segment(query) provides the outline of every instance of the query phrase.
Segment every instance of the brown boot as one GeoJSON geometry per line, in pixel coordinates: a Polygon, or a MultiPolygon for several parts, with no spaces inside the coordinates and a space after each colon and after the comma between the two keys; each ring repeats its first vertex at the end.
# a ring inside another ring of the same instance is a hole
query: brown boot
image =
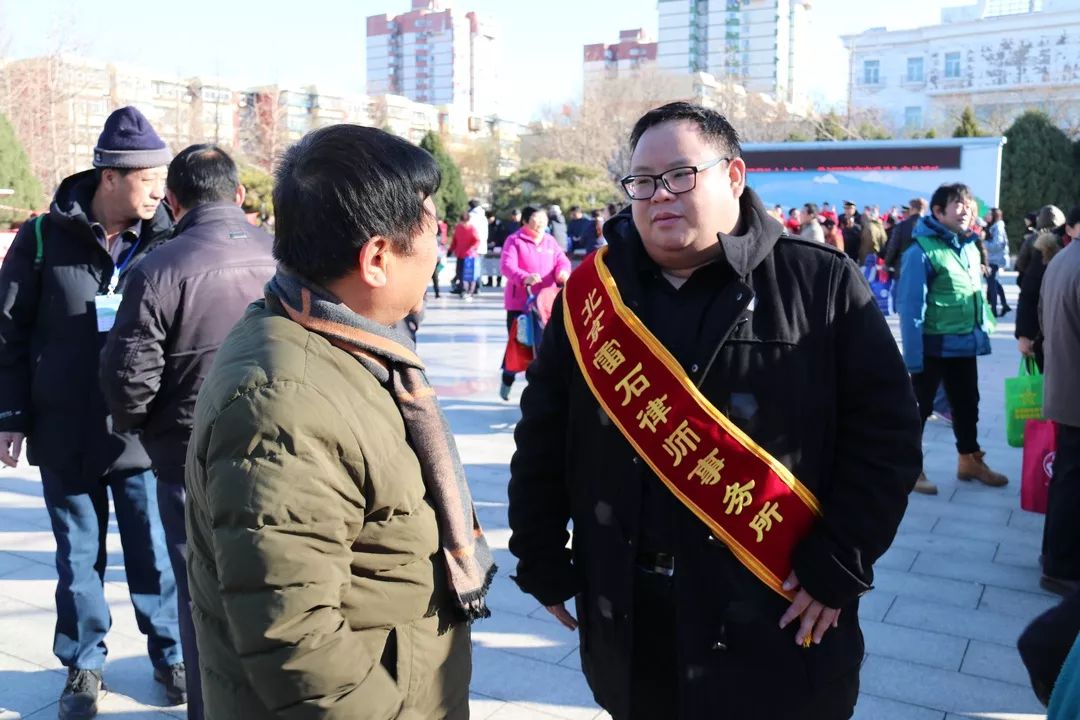
{"type": "Polygon", "coordinates": [[[938,490],[937,486],[928,480],[924,472],[920,472],[920,474],[913,489],[914,492],[929,495],[938,495],[938,490]]]}
{"type": "Polygon", "coordinates": [[[969,454],[963,454],[959,455],[957,474],[958,479],[964,481],[977,480],[990,487],[1001,487],[1007,485],[1008,481],[1007,477],[990,469],[984,460],[985,454],[982,450],[969,454]]]}

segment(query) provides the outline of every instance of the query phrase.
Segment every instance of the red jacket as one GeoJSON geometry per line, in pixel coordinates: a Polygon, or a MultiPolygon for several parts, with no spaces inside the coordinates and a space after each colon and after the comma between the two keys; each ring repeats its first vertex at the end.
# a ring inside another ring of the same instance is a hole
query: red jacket
{"type": "Polygon", "coordinates": [[[480,240],[476,228],[467,222],[459,222],[455,227],[451,244],[451,251],[454,256],[459,259],[463,259],[469,257],[476,257],[478,253],[478,249],[480,240]]]}

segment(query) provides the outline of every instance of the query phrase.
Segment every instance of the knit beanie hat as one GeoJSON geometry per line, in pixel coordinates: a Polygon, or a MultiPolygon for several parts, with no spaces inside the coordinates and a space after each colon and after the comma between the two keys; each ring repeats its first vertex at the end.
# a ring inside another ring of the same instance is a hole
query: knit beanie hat
{"type": "Polygon", "coordinates": [[[150,168],[168,165],[172,158],[171,152],[143,114],[133,106],[127,106],[114,111],[107,119],[94,151],[93,164],[95,168],[128,168],[133,169],[150,168]]]}

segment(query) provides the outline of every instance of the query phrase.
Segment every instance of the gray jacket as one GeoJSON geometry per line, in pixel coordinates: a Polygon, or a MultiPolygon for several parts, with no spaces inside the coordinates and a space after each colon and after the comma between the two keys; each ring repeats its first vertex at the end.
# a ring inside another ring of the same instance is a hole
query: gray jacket
{"type": "Polygon", "coordinates": [[[271,254],[272,237],[262,229],[249,225],[240,207],[226,203],[209,203],[190,210],[176,226],[176,237],[148,255],[127,277],[123,299],[102,354],[100,382],[116,428],[141,431],[143,443],[155,468],[183,466],[194,414],[195,400],[221,343],[250,303],[263,297],[263,287],[277,268],[271,254]]]}
{"type": "Polygon", "coordinates": [[[1057,422],[1074,427],[1080,427],[1080,376],[1076,369],[1080,359],[1080,242],[1073,242],[1053,258],[1047,268],[1043,281],[1039,306],[1041,327],[1044,337],[1045,368],[1044,395],[1044,416],[1057,422]]]}

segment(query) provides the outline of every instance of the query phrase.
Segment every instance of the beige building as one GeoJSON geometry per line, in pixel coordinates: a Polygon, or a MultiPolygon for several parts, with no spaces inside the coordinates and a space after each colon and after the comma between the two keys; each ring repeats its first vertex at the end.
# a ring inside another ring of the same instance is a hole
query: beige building
{"type": "Polygon", "coordinates": [[[66,176],[90,167],[93,148],[108,115],[117,108],[134,104],[150,121],[157,132],[175,153],[193,143],[214,142],[237,154],[239,158],[269,168],[277,154],[310,129],[341,122],[369,122],[368,98],[341,92],[328,92],[314,86],[287,88],[271,86],[244,89],[238,84],[203,78],[181,78],[149,72],[145,69],[68,56],[54,56],[12,61],[0,66],[0,111],[9,117],[28,154],[35,172],[50,191],[66,176]]]}
{"type": "Polygon", "coordinates": [[[850,55],[849,99],[853,110],[879,110],[894,130],[912,132],[933,128],[951,130],[965,106],[971,106],[978,120],[991,132],[1003,132],[1017,115],[1028,109],[1042,109],[1063,128],[1080,132],[1080,3],[1075,0],[981,0],[976,4],[942,9],[940,23],[908,30],[888,31],[882,27],[843,38],[850,55]]]}

